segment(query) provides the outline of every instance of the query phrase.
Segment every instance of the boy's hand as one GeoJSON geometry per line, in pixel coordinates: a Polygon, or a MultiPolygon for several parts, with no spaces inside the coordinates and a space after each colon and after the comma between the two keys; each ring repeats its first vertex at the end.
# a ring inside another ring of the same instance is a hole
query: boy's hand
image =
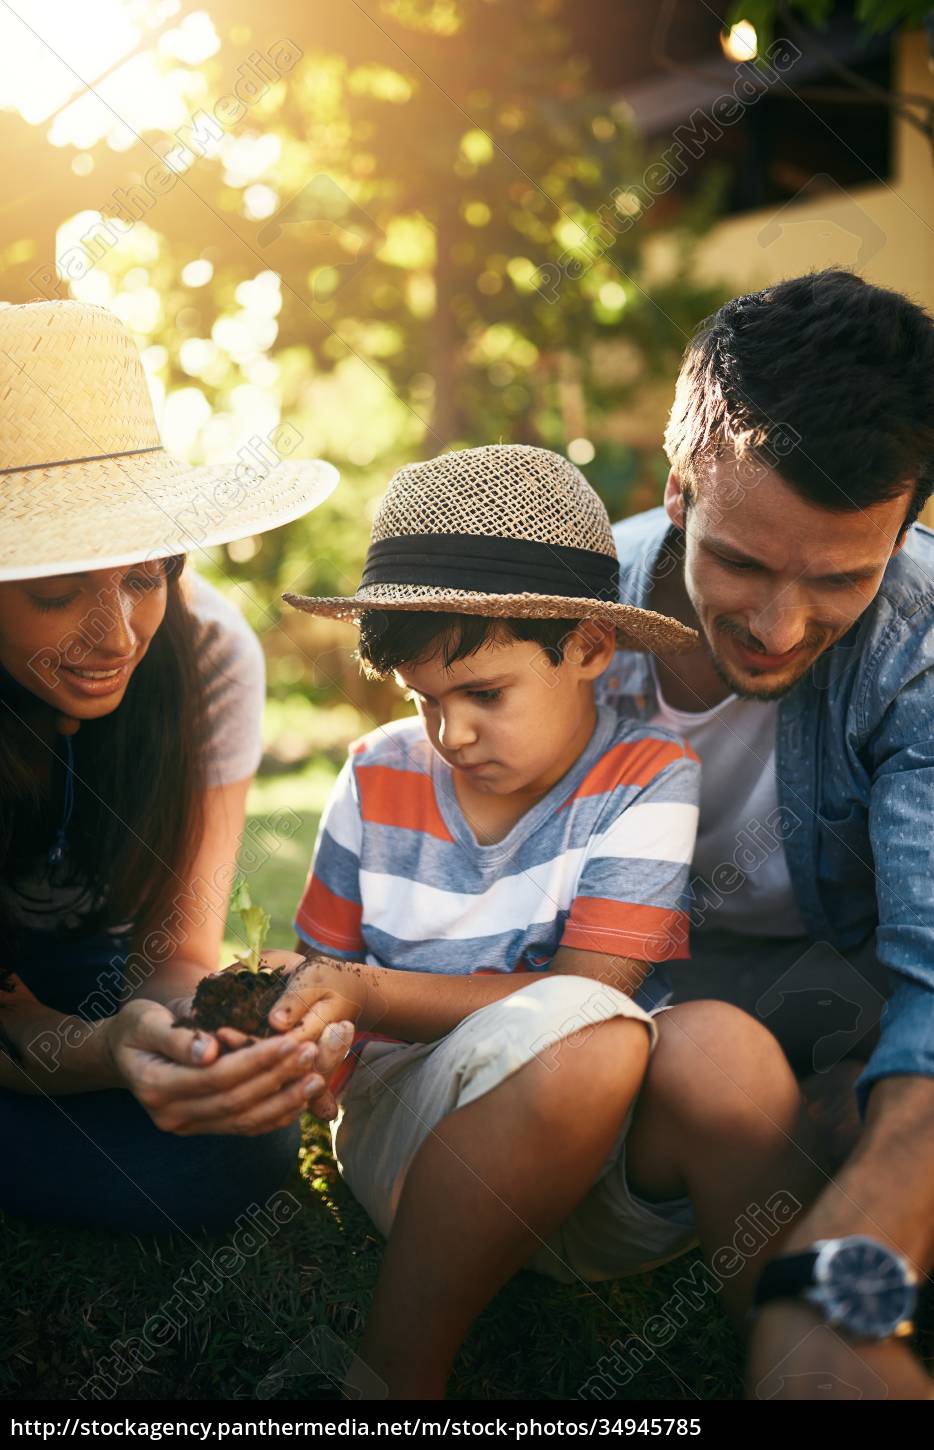
{"type": "Polygon", "coordinates": [[[367,1003],[367,990],[363,968],[354,963],[340,963],[325,957],[301,958],[298,954],[281,952],[268,955],[277,957],[276,965],[294,966],[286,988],[270,1015],[270,1024],[279,1031],[289,1031],[292,1036],[303,1042],[318,1042],[327,1026],[341,1022],[355,1022],[367,1003]]]}
{"type": "MultiPolygon", "coordinates": [[[[324,1091],[307,1103],[307,1110],[321,1118],[332,1118],[337,1112],[337,1103],[327,1084],[345,1058],[353,1042],[354,1024],[362,1008],[365,992],[361,974],[349,972],[345,980],[340,964],[320,957],[309,959],[301,954],[281,951],[263,953],[263,961],[270,966],[291,969],[290,981],[270,1017],[270,1025],[278,1031],[287,1032],[296,1043],[315,1044],[314,1071],[324,1079],[324,1091]]],[[[229,1047],[239,1047],[251,1040],[232,1028],[220,1028],[215,1035],[229,1047]]]]}

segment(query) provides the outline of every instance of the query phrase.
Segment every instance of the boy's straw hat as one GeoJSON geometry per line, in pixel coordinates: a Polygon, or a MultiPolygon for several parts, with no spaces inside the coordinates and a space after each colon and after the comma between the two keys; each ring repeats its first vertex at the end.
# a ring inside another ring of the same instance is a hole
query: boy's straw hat
{"type": "Polygon", "coordinates": [[[193,468],[166,453],[161,443],[138,350],[120,320],[104,308],[68,300],[0,307],[0,580],[32,578],[167,557],[263,531],[299,517],[322,502],[338,482],[337,469],[322,460],[285,461],[268,468],[264,462],[193,468]]]}
{"type": "Polygon", "coordinates": [[[378,507],[361,585],[352,597],[322,598],[284,594],[286,602],[309,613],[350,620],[369,610],[453,612],[498,617],[606,619],[616,626],[622,647],[683,653],[698,644],[697,632],[666,616],[619,603],[619,568],[607,510],[579,470],[558,452],[522,445],[492,445],[449,453],[428,461],[405,466],[394,475],[378,507]]]}

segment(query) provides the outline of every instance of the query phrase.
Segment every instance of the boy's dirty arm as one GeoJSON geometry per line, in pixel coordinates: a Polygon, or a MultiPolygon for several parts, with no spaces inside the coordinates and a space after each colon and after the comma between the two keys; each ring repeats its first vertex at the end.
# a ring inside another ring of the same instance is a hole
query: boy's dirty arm
{"type": "MultiPolygon", "coordinates": [[[[353,1019],[361,1030],[377,1031],[410,1042],[430,1042],[445,1036],[467,1016],[543,977],[542,971],[529,972],[456,974],[390,969],[321,957],[297,967],[270,1021],[275,1027],[315,1041],[328,1023],[353,1019]]],[[[650,962],[559,946],[548,972],[585,977],[633,995],[651,969],[650,962]]]]}

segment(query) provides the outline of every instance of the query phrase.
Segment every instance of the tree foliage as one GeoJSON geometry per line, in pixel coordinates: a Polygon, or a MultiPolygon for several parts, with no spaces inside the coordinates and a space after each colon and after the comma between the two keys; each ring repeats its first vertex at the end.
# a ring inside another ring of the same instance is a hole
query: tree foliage
{"type": "MultiPolygon", "coordinates": [[[[767,49],[784,14],[792,14],[816,30],[825,28],[837,8],[836,0],[732,0],[727,16],[727,25],[734,25],[745,19],[755,27],[759,42],[760,53],[767,49]]],[[[852,0],[850,8],[854,17],[868,34],[879,33],[901,27],[914,27],[922,25],[928,20],[932,9],[929,0],[852,0]]]]}
{"type": "Polygon", "coordinates": [[[50,231],[75,213],[112,220],[138,213],[131,230],[94,259],[89,283],[77,251],[71,290],[124,309],[166,398],[166,418],[192,417],[188,454],[214,460],[235,431],[238,407],[297,428],[303,452],[330,457],[346,479],[325,509],[224,558],[225,570],[246,582],[260,605],[273,605],[284,586],[327,591],[353,589],[368,530],[367,505],[397,463],[454,446],[504,440],[564,447],[581,427],[598,442],[592,473],[616,512],[625,507],[625,488],[653,463],[599,444],[604,413],[637,400],[645,381],[673,375],[688,335],[724,295],[692,278],[692,245],[717,214],[719,178],[713,171],[687,209],[645,195],[653,154],[636,135],[623,97],[594,90],[591,59],[573,39],[569,0],[370,0],[353,5],[287,0],[227,0],[210,15],[220,43],[214,55],[194,66],[165,62],[166,80],[185,94],[190,119],[163,135],[142,125],[121,135],[119,152],[100,141],[86,148],[85,170],[75,175],[73,149],[44,147],[52,189],[41,215],[23,213],[24,233],[43,235],[37,261],[50,253],[50,231]],[[593,368],[596,343],[623,342],[628,363],[609,388],[593,368]],[[149,206],[143,203],[154,169],[181,156],[189,163],[149,206]],[[239,114],[223,98],[247,93],[253,72],[266,79],[239,114]],[[185,266],[196,259],[211,263],[210,285],[193,283],[185,266]],[[273,68],[290,44],[297,56],[277,77],[273,68]]]}

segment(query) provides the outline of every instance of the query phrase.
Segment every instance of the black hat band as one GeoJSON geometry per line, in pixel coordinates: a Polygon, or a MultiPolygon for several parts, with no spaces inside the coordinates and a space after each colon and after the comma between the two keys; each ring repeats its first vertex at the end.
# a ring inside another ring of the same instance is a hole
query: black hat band
{"type": "Polygon", "coordinates": [[[569,598],[588,598],[616,603],[619,598],[619,567],[617,557],[586,549],[499,536],[425,533],[385,538],[370,545],[361,581],[361,589],[377,584],[420,585],[490,594],[532,593],[569,598]]]}

